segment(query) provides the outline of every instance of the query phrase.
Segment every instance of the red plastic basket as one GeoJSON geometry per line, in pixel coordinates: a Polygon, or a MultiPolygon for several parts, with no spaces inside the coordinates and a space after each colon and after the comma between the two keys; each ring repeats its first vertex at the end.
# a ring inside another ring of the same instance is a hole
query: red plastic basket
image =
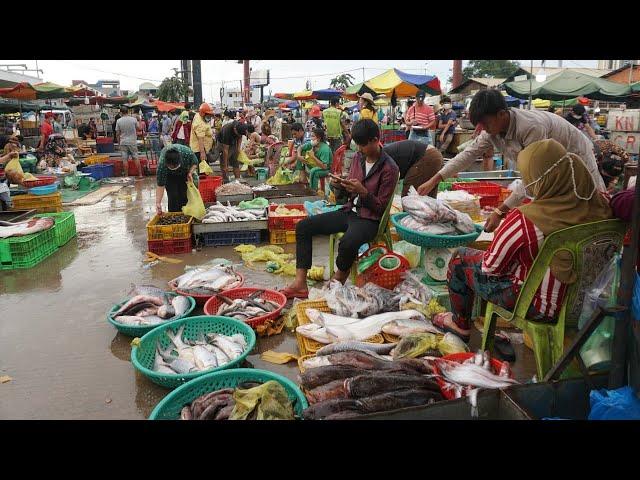
{"type": "Polygon", "coordinates": [[[216,201],[215,190],[222,185],[224,179],[220,176],[213,176],[201,175],[199,180],[199,184],[198,188],[202,198],[203,202],[207,203],[211,203],[216,201]]]}
{"type": "Polygon", "coordinates": [[[32,188],[42,186],[50,185],[57,181],[57,176],[51,176],[39,175],[36,180],[29,180],[23,181],[23,186],[26,188],[32,188]]]}
{"type": "Polygon", "coordinates": [[[192,250],[192,241],[190,236],[189,238],[166,240],[148,240],[148,251],[160,255],[190,253],[192,250]]]}
{"type": "Polygon", "coordinates": [[[120,159],[108,159],[103,161],[103,163],[109,165],[113,165],[114,169],[114,177],[120,177],[122,174],[122,160],[120,159]]]}
{"type": "MultiPolygon", "coordinates": [[[[258,297],[276,302],[280,306],[275,310],[265,315],[253,318],[244,322],[253,328],[257,327],[270,319],[278,318],[287,301],[286,295],[273,290],[248,287],[246,288],[237,288],[225,291],[224,296],[230,299],[246,298],[251,294],[257,291],[264,290],[258,297]]],[[[223,302],[217,296],[213,296],[204,304],[204,313],[207,315],[218,315],[217,312],[223,302]]]]}
{"type": "Polygon", "coordinates": [[[455,183],[451,186],[453,190],[464,190],[480,197],[480,206],[483,208],[487,206],[489,207],[493,207],[497,206],[501,195],[502,186],[491,182],[479,181],[477,182],[471,182],[455,183]]]}
{"type": "Polygon", "coordinates": [[[401,255],[390,252],[377,259],[379,260],[366,270],[356,278],[356,286],[361,287],[370,282],[387,289],[392,290],[402,281],[402,275],[410,266],[408,260],[401,255]],[[392,257],[397,258],[400,262],[400,266],[393,270],[385,270],[380,264],[381,260],[388,257],[392,257]]]}
{"type": "MultiPolygon", "coordinates": [[[[473,352],[464,352],[462,353],[458,353],[446,355],[434,361],[434,373],[436,374],[435,378],[441,389],[441,392],[446,399],[450,400],[455,398],[455,392],[447,387],[448,382],[446,382],[442,376],[439,366],[439,362],[446,361],[450,361],[460,363],[462,363],[475,355],[473,352]]],[[[494,374],[497,374],[503,366],[503,362],[491,357],[490,361],[494,374]]],[[[514,378],[513,372],[510,373],[510,378],[514,378]]]]}
{"type": "MultiPolygon", "coordinates": [[[[295,231],[296,224],[307,217],[307,214],[296,216],[278,216],[273,213],[277,209],[279,205],[269,205],[268,222],[268,230],[284,230],[295,231]]],[[[288,205],[283,205],[288,209],[297,209],[305,212],[304,204],[290,204],[288,205]]]]}
{"type": "MultiPolygon", "coordinates": [[[[196,302],[196,304],[200,306],[204,306],[209,299],[213,297],[214,294],[208,295],[197,294],[191,293],[177,289],[175,283],[169,282],[168,284],[172,290],[181,295],[186,296],[190,296],[194,298],[196,302]]],[[[238,273],[237,274],[240,278],[240,282],[239,286],[238,286],[233,289],[227,291],[236,290],[243,286],[245,280],[242,274],[238,273]]],[[[226,296],[226,292],[224,289],[225,294],[226,296]]]]}
{"type": "MultiPolygon", "coordinates": [[[[139,174],[135,161],[134,161],[130,159],[128,161],[128,175],[131,176],[135,176],[139,175],[139,174]]],[[[138,157],[141,167],[143,171],[140,175],[144,175],[145,167],[146,167],[148,162],[146,158],[138,157]]]]}

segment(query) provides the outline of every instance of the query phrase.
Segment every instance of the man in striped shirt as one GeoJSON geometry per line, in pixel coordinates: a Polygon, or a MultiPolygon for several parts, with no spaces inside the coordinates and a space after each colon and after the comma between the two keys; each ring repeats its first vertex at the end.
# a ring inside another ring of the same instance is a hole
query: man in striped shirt
{"type": "Polygon", "coordinates": [[[428,144],[432,144],[430,130],[435,129],[437,121],[434,111],[432,107],[424,103],[426,93],[422,90],[417,92],[416,97],[416,103],[409,108],[405,115],[405,123],[410,130],[409,140],[416,140],[428,144]]]}

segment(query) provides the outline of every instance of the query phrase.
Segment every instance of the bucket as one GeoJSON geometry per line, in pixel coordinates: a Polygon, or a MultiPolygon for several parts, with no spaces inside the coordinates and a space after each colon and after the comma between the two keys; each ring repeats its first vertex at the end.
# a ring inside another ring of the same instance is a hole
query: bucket
{"type": "Polygon", "coordinates": [[[264,167],[256,167],[257,180],[261,181],[265,181],[267,180],[268,172],[268,168],[264,167]]]}
{"type": "Polygon", "coordinates": [[[91,186],[91,182],[90,177],[82,176],[84,177],[81,177],[78,183],[78,190],[83,191],[89,190],[91,186]]]}

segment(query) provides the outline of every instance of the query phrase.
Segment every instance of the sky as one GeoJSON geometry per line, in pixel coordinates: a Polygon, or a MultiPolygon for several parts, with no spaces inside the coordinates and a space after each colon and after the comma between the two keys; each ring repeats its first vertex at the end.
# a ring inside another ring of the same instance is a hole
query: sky
{"type": "MultiPolygon", "coordinates": [[[[270,69],[271,84],[264,89],[265,94],[281,92],[289,93],[304,90],[307,79],[311,81],[313,89],[329,88],[330,79],[342,73],[349,73],[354,76],[355,83],[368,79],[394,67],[409,73],[437,75],[444,87],[451,74],[452,60],[251,60],[252,70],[270,69]]],[[[174,75],[173,68],[180,69],[180,60],[38,60],[37,67],[43,71],[41,79],[63,85],[71,85],[72,80],[84,80],[89,83],[95,83],[98,79],[110,80],[119,79],[123,90],[137,91],[142,82],[149,81],[157,85],[166,77],[174,75]]],[[[239,88],[243,72],[242,65],[235,60],[202,60],[203,98],[207,101],[219,101],[222,82],[239,88]]],[[[596,67],[597,60],[565,60],[563,66],[568,67],[596,67]]],[[[0,64],[27,64],[28,68],[35,69],[37,63],[33,60],[0,60],[0,64]]],[[[557,66],[557,60],[548,60],[545,65],[553,67],[557,66]]],[[[518,60],[524,65],[529,65],[531,60],[518,60]]],[[[534,65],[540,65],[541,60],[534,60],[534,65]]],[[[26,74],[33,75],[33,71],[26,74]]]]}

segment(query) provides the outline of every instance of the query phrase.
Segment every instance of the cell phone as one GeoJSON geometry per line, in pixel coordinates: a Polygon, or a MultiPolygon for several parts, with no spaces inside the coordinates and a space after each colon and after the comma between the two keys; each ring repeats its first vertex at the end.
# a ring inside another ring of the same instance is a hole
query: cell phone
{"type": "Polygon", "coordinates": [[[339,182],[341,182],[345,179],[342,179],[342,177],[336,175],[331,173],[328,174],[329,177],[334,179],[339,182]]]}

